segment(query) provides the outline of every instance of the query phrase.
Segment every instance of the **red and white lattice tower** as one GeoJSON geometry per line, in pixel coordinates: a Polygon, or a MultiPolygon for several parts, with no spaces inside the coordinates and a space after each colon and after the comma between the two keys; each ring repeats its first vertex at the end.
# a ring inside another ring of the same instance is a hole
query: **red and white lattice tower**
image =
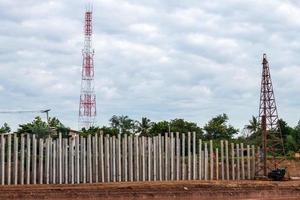
{"type": "Polygon", "coordinates": [[[87,129],[93,126],[95,120],[96,114],[96,97],[94,89],[94,63],[93,61],[94,51],[92,48],[92,9],[88,8],[85,13],[85,17],[84,34],[85,38],[84,43],[84,48],[82,51],[83,58],[82,71],[81,89],[79,109],[79,128],[85,128],[87,129]]]}

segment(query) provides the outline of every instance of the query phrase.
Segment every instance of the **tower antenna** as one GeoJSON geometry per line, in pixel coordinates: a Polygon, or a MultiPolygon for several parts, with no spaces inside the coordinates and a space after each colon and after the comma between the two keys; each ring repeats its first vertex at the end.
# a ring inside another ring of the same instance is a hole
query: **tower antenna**
{"type": "Polygon", "coordinates": [[[260,96],[259,117],[262,134],[262,149],[260,162],[258,168],[257,175],[263,173],[263,176],[267,176],[267,173],[271,170],[273,170],[279,167],[279,164],[285,159],[278,159],[278,155],[285,156],[285,151],[283,143],[282,135],[280,127],[276,103],[274,94],[269,65],[266,54],[263,54],[263,58],[262,65],[263,65],[262,74],[261,87],[260,96]]]}
{"type": "Polygon", "coordinates": [[[79,112],[79,128],[90,128],[94,123],[96,115],[96,97],[94,89],[94,62],[93,58],[94,54],[94,50],[92,48],[92,5],[87,5],[85,14],[84,35],[84,47],[82,51],[83,59],[82,68],[81,91],[80,95],[79,112]]]}

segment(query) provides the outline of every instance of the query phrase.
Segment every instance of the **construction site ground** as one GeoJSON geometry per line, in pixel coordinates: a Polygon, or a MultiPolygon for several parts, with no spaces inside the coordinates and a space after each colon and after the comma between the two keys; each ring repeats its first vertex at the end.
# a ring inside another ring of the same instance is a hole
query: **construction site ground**
{"type": "Polygon", "coordinates": [[[123,200],[132,199],[136,200],[145,199],[154,199],[165,200],[169,199],[204,200],[252,200],[256,199],[273,200],[300,200],[300,181],[284,181],[280,182],[266,181],[178,181],[160,181],[156,182],[136,182],[84,184],[74,185],[40,185],[0,186],[0,200],[23,200],[27,199],[32,200],[52,199],[57,200],[86,199],[90,200],[95,199],[123,200]]]}

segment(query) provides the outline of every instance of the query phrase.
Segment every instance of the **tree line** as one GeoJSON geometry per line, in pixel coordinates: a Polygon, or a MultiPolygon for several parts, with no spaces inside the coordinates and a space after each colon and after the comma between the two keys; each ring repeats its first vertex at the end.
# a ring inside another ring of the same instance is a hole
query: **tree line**
{"type": "MultiPolygon", "coordinates": [[[[211,140],[229,140],[235,142],[242,142],[246,144],[254,144],[260,146],[261,144],[261,135],[262,133],[259,122],[254,116],[245,127],[245,129],[248,134],[238,134],[240,130],[229,123],[228,115],[223,113],[212,118],[202,127],[198,126],[197,123],[192,122],[181,119],[173,119],[169,121],[164,120],[156,122],[152,121],[148,118],[144,117],[139,121],[123,115],[119,116],[113,115],[109,121],[109,125],[100,127],[96,126],[91,127],[88,129],[82,128],[78,133],[83,136],[92,135],[102,130],[104,134],[115,135],[122,134],[136,134],[148,137],[154,136],[171,132],[187,133],[188,132],[196,132],[196,139],[211,140]]],[[[20,124],[16,132],[19,134],[25,133],[34,134],[39,138],[45,138],[49,136],[56,137],[58,132],[62,133],[63,137],[68,137],[71,130],[67,127],[58,119],[54,117],[49,119],[48,122],[43,121],[40,117],[36,117],[31,123],[20,124]]],[[[291,127],[282,119],[280,119],[278,125],[281,130],[285,148],[287,153],[292,156],[296,152],[300,152],[300,120],[296,127],[291,127]]],[[[0,127],[0,134],[11,132],[11,129],[7,123],[4,123],[2,127],[0,127]]]]}

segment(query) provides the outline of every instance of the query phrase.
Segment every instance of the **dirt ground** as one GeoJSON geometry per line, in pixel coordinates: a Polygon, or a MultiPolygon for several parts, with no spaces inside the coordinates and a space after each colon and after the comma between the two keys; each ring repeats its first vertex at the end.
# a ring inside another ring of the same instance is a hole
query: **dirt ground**
{"type": "Polygon", "coordinates": [[[0,186],[0,200],[27,200],[25,199],[33,200],[46,199],[63,200],[76,199],[81,200],[86,199],[91,200],[98,199],[121,200],[127,200],[132,199],[136,200],[145,199],[145,200],[149,199],[170,200],[168,199],[199,200],[252,200],[256,199],[273,200],[300,200],[300,181],[285,181],[281,182],[259,181],[185,181],[173,182],[150,182],[116,183],[94,184],[66,185],[41,185],[7,186],[0,186]]]}

